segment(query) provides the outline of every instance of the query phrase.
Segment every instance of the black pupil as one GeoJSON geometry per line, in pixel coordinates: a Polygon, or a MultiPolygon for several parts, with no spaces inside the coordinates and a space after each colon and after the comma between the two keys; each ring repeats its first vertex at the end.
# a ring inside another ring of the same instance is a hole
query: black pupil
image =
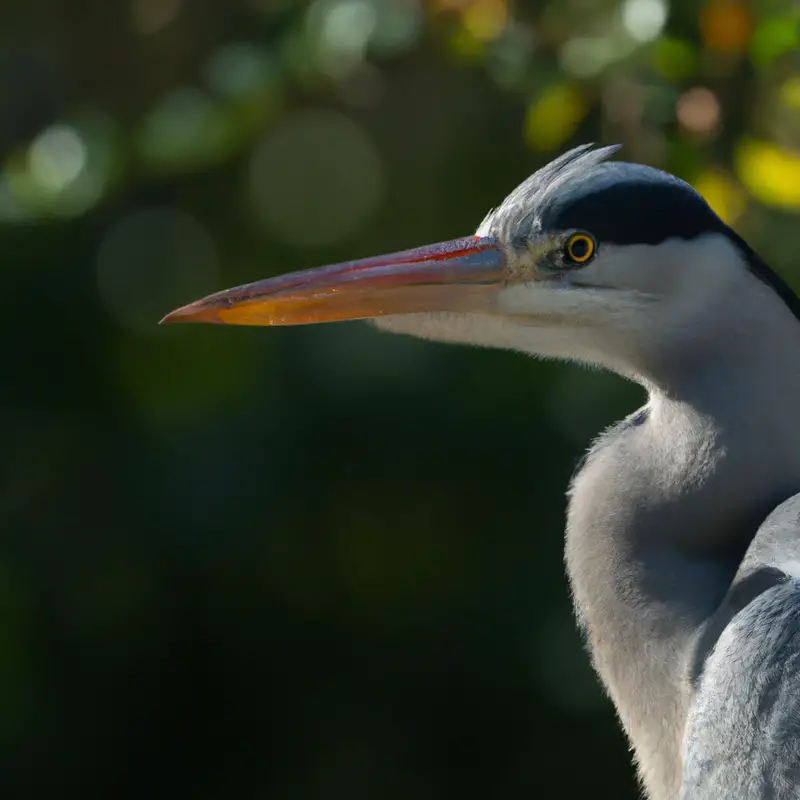
{"type": "Polygon", "coordinates": [[[579,237],[571,242],[569,250],[572,257],[578,260],[586,258],[590,250],[590,242],[584,237],[579,237]]]}

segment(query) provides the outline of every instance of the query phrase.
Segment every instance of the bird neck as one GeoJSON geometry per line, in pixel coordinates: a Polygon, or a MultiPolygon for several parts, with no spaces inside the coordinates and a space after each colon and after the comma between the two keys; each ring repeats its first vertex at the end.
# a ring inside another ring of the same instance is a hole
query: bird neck
{"type": "Polygon", "coordinates": [[[597,441],[571,487],[566,540],[566,561],[578,615],[585,629],[595,665],[637,753],[642,778],[653,798],[677,797],[681,771],[681,743],[691,696],[692,644],[727,592],[748,546],[766,515],[782,500],[800,490],[800,428],[793,419],[800,406],[800,322],[782,309],[754,330],[734,325],[743,335],[726,338],[720,351],[681,370],[676,366],[643,382],[650,388],[649,402],[642,410],[597,441]]]}

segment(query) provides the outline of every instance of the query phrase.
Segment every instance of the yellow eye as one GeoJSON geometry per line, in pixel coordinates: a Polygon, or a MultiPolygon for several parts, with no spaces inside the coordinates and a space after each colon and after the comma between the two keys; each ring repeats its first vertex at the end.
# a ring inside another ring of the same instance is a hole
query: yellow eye
{"type": "Polygon", "coordinates": [[[580,264],[586,263],[593,257],[596,247],[594,240],[588,234],[582,233],[572,234],[565,246],[565,254],[568,260],[580,264]]]}

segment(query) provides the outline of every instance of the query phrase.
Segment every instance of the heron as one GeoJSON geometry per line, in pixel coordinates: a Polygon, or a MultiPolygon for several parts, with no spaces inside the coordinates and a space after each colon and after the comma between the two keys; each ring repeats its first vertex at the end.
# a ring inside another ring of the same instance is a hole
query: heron
{"type": "Polygon", "coordinates": [[[485,217],[472,236],[391,254],[275,277],[217,293],[171,312],[163,321],[268,326],[365,319],[385,330],[440,341],[507,349],[604,368],[639,383],[646,391],[646,405],[600,435],[591,445],[567,490],[565,565],[577,619],[594,667],[630,742],[643,792],[653,800],[800,798],[800,299],[687,182],[654,167],[612,159],[617,147],[586,145],[568,151],[530,176],[485,217]]]}

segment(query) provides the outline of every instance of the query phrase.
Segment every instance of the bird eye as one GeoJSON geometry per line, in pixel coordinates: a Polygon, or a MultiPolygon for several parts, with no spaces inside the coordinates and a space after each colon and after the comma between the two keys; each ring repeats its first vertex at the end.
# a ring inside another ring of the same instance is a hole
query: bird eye
{"type": "Polygon", "coordinates": [[[594,239],[589,235],[585,233],[577,233],[570,236],[565,245],[564,250],[564,256],[566,261],[578,264],[585,264],[591,260],[595,253],[596,247],[594,239]]]}

